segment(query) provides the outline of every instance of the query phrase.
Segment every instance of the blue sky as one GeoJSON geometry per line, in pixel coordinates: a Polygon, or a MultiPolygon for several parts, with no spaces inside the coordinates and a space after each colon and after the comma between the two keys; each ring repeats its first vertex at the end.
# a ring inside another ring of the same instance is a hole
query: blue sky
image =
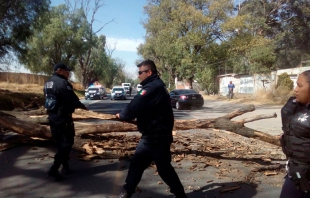
{"type": "MultiPolygon", "coordinates": [[[[126,64],[125,71],[129,73],[133,77],[137,77],[136,73],[138,70],[134,62],[140,57],[137,54],[136,49],[139,44],[144,42],[145,30],[141,23],[147,17],[143,13],[143,6],[147,5],[147,0],[103,0],[104,6],[100,8],[95,17],[96,21],[94,24],[94,31],[96,31],[105,24],[104,28],[97,34],[99,35],[101,34],[107,36],[107,44],[113,49],[116,44],[116,47],[112,55],[113,58],[119,58],[126,64]],[[115,22],[109,22],[113,20],[115,22]]],[[[61,4],[65,4],[65,0],[51,0],[52,6],[56,6],[61,4]]],[[[71,4],[75,0],[70,0],[71,4]]]]}

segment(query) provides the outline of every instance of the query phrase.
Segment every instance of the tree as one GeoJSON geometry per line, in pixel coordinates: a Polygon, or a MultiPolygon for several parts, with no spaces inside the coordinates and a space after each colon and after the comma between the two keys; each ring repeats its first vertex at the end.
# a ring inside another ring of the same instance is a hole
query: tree
{"type": "Polygon", "coordinates": [[[90,5],[92,1],[88,0],[89,1],[75,1],[75,5],[73,7],[68,0],[66,5],[62,5],[52,8],[44,27],[41,29],[36,29],[35,34],[32,38],[28,40],[27,46],[30,52],[21,58],[22,61],[28,69],[35,73],[40,73],[51,74],[53,71],[53,65],[59,62],[62,62],[75,69],[77,80],[78,78],[85,88],[92,80],[104,81],[104,84],[113,84],[113,77],[116,72],[116,64],[113,63],[114,60],[109,57],[105,51],[106,41],[104,35],[97,36],[96,34],[103,28],[103,26],[96,31],[93,30],[94,17],[99,8],[103,5],[100,0],[94,0],[94,6],[90,21],[88,20],[89,12],[91,7],[90,5]]]}
{"type": "Polygon", "coordinates": [[[0,6],[0,60],[1,62],[10,51],[14,52],[17,56],[26,53],[25,44],[27,39],[32,35],[34,28],[38,26],[38,19],[45,15],[48,10],[50,2],[49,0],[26,0],[22,1],[18,0],[10,0],[6,1],[1,1],[0,6]]]}
{"type": "Polygon", "coordinates": [[[70,13],[68,7],[64,5],[60,5],[52,8],[48,16],[49,21],[46,21],[44,28],[40,29],[35,29],[34,34],[27,42],[28,54],[24,54],[20,59],[22,63],[24,63],[25,67],[34,73],[40,73],[51,74],[53,71],[53,67],[57,62],[62,62],[74,68],[77,61],[77,52],[85,49],[85,44],[82,39],[85,34],[85,30],[88,25],[83,17],[80,12],[70,13]]]}
{"type": "Polygon", "coordinates": [[[283,2],[280,10],[279,11],[279,17],[281,21],[280,32],[281,33],[277,34],[276,41],[277,47],[276,45],[277,64],[280,68],[284,68],[295,67],[300,64],[300,62],[310,59],[309,44],[310,46],[310,19],[309,15],[310,11],[310,2],[307,0],[291,0],[283,2]]]}
{"type": "Polygon", "coordinates": [[[278,89],[286,90],[291,91],[293,88],[293,84],[294,84],[292,80],[291,80],[289,75],[285,72],[285,73],[278,75],[277,86],[278,89]]]}
{"type": "Polygon", "coordinates": [[[280,24],[278,20],[278,10],[281,2],[276,1],[271,1],[265,0],[259,1],[247,0],[242,3],[242,7],[238,11],[237,15],[230,18],[227,22],[222,24],[222,28],[224,32],[226,40],[224,44],[230,46],[228,49],[228,56],[229,64],[233,70],[234,73],[267,73],[275,69],[276,69],[275,38],[280,24]]]}
{"type": "Polygon", "coordinates": [[[113,79],[112,84],[113,86],[117,85],[121,85],[122,82],[124,82],[126,77],[124,69],[125,67],[125,62],[120,59],[116,59],[112,62],[114,62],[114,68],[115,68],[113,72],[113,79]]]}
{"type": "MultiPolygon", "coordinates": [[[[251,33],[252,36],[261,36],[273,40],[274,46],[273,54],[276,56],[275,63],[278,68],[287,68],[296,67],[302,61],[310,59],[309,47],[310,41],[310,35],[309,37],[310,27],[309,22],[310,2],[307,0],[291,0],[287,1],[275,0],[247,0],[242,3],[242,7],[239,11],[239,16],[248,16],[245,24],[247,24],[247,28],[240,29],[244,32],[251,33]]],[[[267,50],[271,50],[269,45],[267,50]]]]}
{"type": "Polygon", "coordinates": [[[147,31],[146,43],[140,47],[139,53],[144,56],[152,56],[156,60],[157,60],[161,68],[166,72],[170,72],[172,77],[176,75],[188,81],[190,85],[194,79],[199,67],[205,65],[205,61],[207,58],[203,52],[208,50],[210,45],[216,42],[221,38],[220,25],[222,22],[226,20],[233,7],[231,1],[227,0],[216,1],[210,0],[193,0],[179,1],[161,0],[162,1],[151,0],[145,8],[145,11],[149,16],[148,20],[144,24],[147,31]]]}
{"type": "MultiPolygon", "coordinates": [[[[80,69],[81,73],[81,81],[85,87],[87,84],[88,78],[88,74],[91,73],[92,69],[95,68],[94,64],[93,66],[94,60],[93,51],[96,46],[98,36],[97,38],[96,34],[99,32],[104,28],[104,26],[113,21],[114,20],[112,20],[100,27],[96,30],[93,29],[93,26],[96,20],[95,19],[96,14],[100,8],[104,5],[101,0],[83,0],[81,1],[75,0],[74,5],[75,6],[71,6],[70,1],[66,0],[66,4],[70,7],[73,13],[80,10],[83,16],[87,21],[88,26],[85,30],[86,35],[85,33],[83,36],[84,46],[83,50],[79,51],[81,50],[76,51],[77,58],[78,62],[76,66],[80,69]],[[92,4],[93,2],[93,6],[92,8],[92,4]],[[87,18],[90,17],[89,19],[87,18]]],[[[105,65],[99,63],[96,67],[101,67],[99,66],[104,67],[105,65]]],[[[100,48],[102,49],[102,45],[100,48]]]]}

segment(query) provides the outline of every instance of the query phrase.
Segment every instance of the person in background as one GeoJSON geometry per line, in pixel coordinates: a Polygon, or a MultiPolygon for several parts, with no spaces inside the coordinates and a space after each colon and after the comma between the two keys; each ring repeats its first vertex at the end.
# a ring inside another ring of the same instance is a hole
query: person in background
{"type": "Polygon", "coordinates": [[[229,94],[228,92],[229,99],[232,99],[233,95],[233,91],[235,87],[235,86],[232,82],[231,80],[229,84],[228,85],[229,94]]]}
{"type": "Polygon", "coordinates": [[[74,93],[72,85],[69,83],[68,79],[70,75],[70,69],[64,63],[59,63],[54,66],[54,73],[50,79],[48,79],[44,86],[45,106],[47,110],[51,133],[53,138],[57,145],[57,152],[54,157],[54,162],[53,164],[47,173],[48,177],[53,177],[56,181],[64,178],[59,174],[58,169],[62,164],[62,174],[69,174],[70,170],[68,162],[69,160],[69,155],[73,145],[75,133],[73,120],[72,119],[72,114],[76,108],[88,109],[81,103],[75,93],[74,93]]]}
{"type": "Polygon", "coordinates": [[[229,92],[233,92],[233,90],[235,87],[235,86],[232,82],[231,80],[229,84],[228,83],[228,88],[229,92]]]}
{"type": "Polygon", "coordinates": [[[283,152],[285,153],[288,159],[287,164],[287,173],[284,184],[279,198],[303,198],[310,197],[310,144],[310,92],[310,69],[300,74],[297,80],[297,85],[294,90],[295,96],[290,98],[281,110],[282,125],[283,133],[280,139],[283,152]]]}
{"type": "Polygon", "coordinates": [[[144,170],[154,161],[160,176],[163,180],[170,188],[170,192],[176,195],[177,198],[185,198],[186,196],[183,185],[182,185],[178,176],[171,164],[171,157],[170,146],[173,140],[172,133],[174,122],[174,117],[170,101],[170,97],[163,82],[159,77],[155,63],[150,60],[146,60],[138,64],[140,84],[142,85],[142,89],[134,98],[116,117],[121,120],[128,121],[137,118],[137,126],[139,131],[142,135],[140,140],[137,146],[129,167],[128,174],[125,181],[127,183],[123,186],[123,190],[119,196],[119,198],[126,198],[131,197],[141,179],[144,170]]]}
{"type": "Polygon", "coordinates": [[[130,85],[129,89],[129,93],[131,97],[132,90],[132,87],[130,85]]]}

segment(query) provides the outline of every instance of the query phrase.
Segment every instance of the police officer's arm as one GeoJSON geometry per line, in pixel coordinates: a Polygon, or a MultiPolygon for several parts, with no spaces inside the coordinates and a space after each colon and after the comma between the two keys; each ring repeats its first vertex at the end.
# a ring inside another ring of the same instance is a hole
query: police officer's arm
{"type": "Polygon", "coordinates": [[[82,103],[80,101],[76,94],[75,94],[73,90],[73,96],[72,97],[76,98],[74,99],[75,103],[75,107],[78,108],[79,108],[83,109],[88,110],[86,106],[82,103]]]}
{"type": "Polygon", "coordinates": [[[153,87],[145,87],[144,89],[140,91],[140,94],[136,95],[134,99],[119,113],[119,118],[122,120],[132,120],[136,118],[137,118],[137,116],[143,112],[147,111],[149,108],[149,107],[153,105],[153,103],[156,99],[154,96],[153,92],[156,91],[153,87]]]}
{"type": "Polygon", "coordinates": [[[66,107],[73,107],[74,109],[76,108],[87,109],[83,103],[81,103],[79,99],[75,93],[74,93],[72,85],[68,83],[64,84],[61,85],[59,92],[62,97],[63,106],[66,107]]]}

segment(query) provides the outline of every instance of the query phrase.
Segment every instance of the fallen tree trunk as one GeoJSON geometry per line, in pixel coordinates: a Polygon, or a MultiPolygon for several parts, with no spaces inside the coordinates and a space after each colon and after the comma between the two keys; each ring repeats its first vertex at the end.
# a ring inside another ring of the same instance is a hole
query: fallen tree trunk
{"type": "MultiPolygon", "coordinates": [[[[48,124],[48,116],[46,110],[42,107],[36,110],[24,111],[2,111],[2,113],[8,114],[23,120],[26,121],[41,124],[48,124]]],[[[98,113],[93,111],[89,111],[81,109],[76,109],[74,113],[72,115],[74,121],[80,120],[93,119],[113,120],[119,121],[119,119],[117,119],[115,115],[98,113]]]]}
{"type": "Polygon", "coordinates": [[[11,116],[3,116],[3,112],[2,115],[0,119],[0,125],[8,129],[18,133],[30,136],[37,137],[45,138],[49,139],[51,138],[51,134],[50,130],[48,126],[41,125],[36,123],[27,122],[11,116]]]}
{"type": "MultiPolygon", "coordinates": [[[[257,131],[244,126],[245,121],[246,122],[273,117],[277,114],[269,115],[261,115],[254,118],[246,119],[239,121],[231,121],[231,119],[248,112],[254,111],[255,109],[254,105],[249,105],[245,107],[232,112],[222,117],[216,118],[207,119],[185,120],[175,120],[174,126],[174,130],[202,129],[209,128],[214,128],[233,132],[246,137],[251,138],[258,139],[278,146],[280,145],[278,137],[267,134],[263,132],[257,131]]],[[[16,132],[32,136],[47,138],[51,137],[49,129],[47,126],[43,126],[35,123],[32,123],[15,118],[5,118],[2,113],[0,116],[5,119],[0,119],[0,124],[3,126],[16,132]]],[[[106,123],[94,125],[80,126],[75,126],[76,135],[80,136],[84,134],[89,134],[117,132],[125,132],[136,131],[138,130],[135,122],[116,122],[112,123],[106,123]]],[[[96,118],[108,120],[116,120],[115,115],[95,113],[95,112],[78,109],[74,115],[79,115],[81,119],[85,117],[90,118],[96,118]]]]}

